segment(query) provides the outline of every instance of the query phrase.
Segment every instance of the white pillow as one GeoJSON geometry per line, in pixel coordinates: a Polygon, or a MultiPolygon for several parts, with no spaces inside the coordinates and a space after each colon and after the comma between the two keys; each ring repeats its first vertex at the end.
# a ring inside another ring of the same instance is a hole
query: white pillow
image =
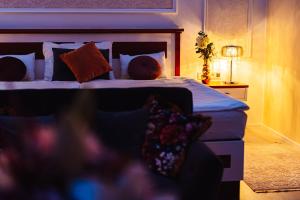
{"type": "Polygon", "coordinates": [[[52,81],[53,73],[53,69],[54,61],[52,48],[57,48],[72,49],[76,49],[82,46],[84,44],[80,43],[63,43],[59,44],[51,42],[44,42],[43,45],[43,52],[45,60],[45,67],[44,76],[44,80],[51,81],[52,81]]]}
{"type": "MultiPolygon", "coordinates": [[[[112,42],[110,41],[102,41],[104,42],[95,43],[96,47],[99,49],[109,49],[109,63],[112,68],[113,59],[112,58],[112,42]]],[[[110,79],[113,80],[115,79],[113,71],[110,71],[109,74],[110,79]]]]}
{"type": "Polygon", "coordinates": [[[30,53],[32,54],[20,55],[1,55],[0,58],[6,57],[8,56],[16,58],[22,61],[26,67],[26,73],[24,78],[22,79],[25,81],[33,81],[35,78],[35,74],[34,70],[35,66],[35,53],[30,53]]]}
{"type": "Polygon", "coordinates": [[[160,65],[162,69],[162,73],[160,77],[161,78],[166,77],[166,65],[165,52],[158,52],[160,53],[147,54],[131,56],[129,55],[124,55],[120,54],[121,70],[121,79],[129,79],[128,70],[128,66],[131,60],[139,56],[149,56],[155,59],[160,65]]]}
{"type": "Polygon", "coordinates": [[[95,43],[96,47],[99,49],[109,49],[109,64],[112,65],[112,42],[108,41],[102,41],[104,42],[95,43]]]}
{"type": "MultiPolygon", "coordinates": [[[[77,49],[84,45],[83,43],[63,43],[59,44],[51,42],[44,42],[43,45],[43,52],[45,59],[45,65],[44,80],[51,81],[53,76],[53,72],[54,66],[53,68],[54,62],[53,53],[52,48],[74,49],[77,49]]],[[[108,41],[104,41],[104,42],[95,43],[96,47],[100,49],[109,49],[109,64],[112,65],[112,42],[108,41]]],[[[114,79],[114,77],[112,72],[110,72],[110,79],[114,79]]]]}

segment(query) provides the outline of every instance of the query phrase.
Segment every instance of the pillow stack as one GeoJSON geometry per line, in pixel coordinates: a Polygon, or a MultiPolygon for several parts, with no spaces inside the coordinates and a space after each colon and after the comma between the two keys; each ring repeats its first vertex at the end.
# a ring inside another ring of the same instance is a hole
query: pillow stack
{"type": "MultiPolygon", "coordinates": [[[[146,80],[152,80],[166,77],[166,56],[165,52],[161,52],[149,54],[135,55],[124,55],[120,54],[120,70],[118,70],[119,65],[117,64],[114,68],[114,73],[112,69],[112,42],[106,41],[102,42],[96,43],[91,42],[86,44],[82,42],[68,43],[63,43],[43,42],[43,50],[45,65],[43,79],[47,81],[73,81],[84,82],[99,79],[115,79],[114,74],[121,75],[117,78],[123,79],[146,80]]],[[[35,67],[36,62],[35,57],[35,53],[24,55],[0,55],[0,81],[32,81],[36,79],[35,75],[35,71],[39,74],[36,76],[40,78],[40,67],[35,67]]],[[[42,64],[42,62],[38,60],[37,65],[42,64]]]]}
{"type": "MultiPolygon", "coordinates": [[[[73,73],[63,60],[62,60],[60,56],[65,53],[68,53],[74,50],[69,49],[57,48],[53,48],[54,64],[52,80],[55,81],[76,81],[76,78],[73,73]]],[[[100,49],[98,50],[102,53],[106,60],[107,62],[109,59],[109,49],[100,49]]],[[[110,79],[109,72],[95,78],[98,79],[105,79],[109,80],[110,79]]]]}
{"type": "Polygon", "coordinates": [[[49,42],[45,42],[43,48],[44,53],[45,57],[45,80],[60,81],[72,81],[76,80],[81,83],[95,79],[110,79],[111,64],[108,62],[112,60],[110,56],[111,42],[96,43],[92,42],[86,44],[74,43],[57,44],[49,42]]]}
{"type": "Polygon", "coordinates": [[[95,44],[96,43],[91,42],[73,51],[66,53],[61,54],[60,57],[63,60],[73,73],[79,83],[89,81],[97,77],[105,74],[112,70],[109,64],[106,60],[102,53],[98,50],[95,44]]]}

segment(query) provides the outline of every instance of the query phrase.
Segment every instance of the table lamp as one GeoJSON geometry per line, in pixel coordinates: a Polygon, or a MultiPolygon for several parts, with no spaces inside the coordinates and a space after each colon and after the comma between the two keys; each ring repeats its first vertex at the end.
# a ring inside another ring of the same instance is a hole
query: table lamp
{"type": "Polygon", "coordinates": [[[230,46],[226,46],[222,47],[222,48],[221,52],[222,56],[226,57],[230,57],[231,58],[230,63],[230,80],[229,82],[225,81],[226,84],[234,84],[237,82],[232,81],[232,72],[233,58],[241,57],[243,54],[243,48],[240,46],[228,45],[230,46]]]}

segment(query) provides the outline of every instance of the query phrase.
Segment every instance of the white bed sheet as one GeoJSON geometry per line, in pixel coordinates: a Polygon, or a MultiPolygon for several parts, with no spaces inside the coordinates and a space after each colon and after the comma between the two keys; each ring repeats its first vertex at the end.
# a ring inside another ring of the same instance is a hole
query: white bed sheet
{"type": "Polygon", "coordinates": [[[226,95],[220,93],[204,85],[199,83],[195,80],[183,78],[171,78],[169,79],[147,80],[96,80],[88,82],[82,83],[81,84],[75,81],[42,81],[44,80],[25,82],[0,82],[0,90],[9,90],[32,89],[81,89],[112,88],[122,88],[145,87],[183,87],[189,89],[193,94],[193,106],[194,112],[224,111],[231,110],[246,110],[250,108],[243,102],[232,98],[226,95]]]}
{"type": "Polygon", "coordinates": [[[37,81],[33,81],[15,82],[0,82],[0,90],[12,90],[31,89],[76,89],[80,88],[80,83],[73,81],[53,81],[35,80],[37,81]]]}
{"type": "Polygon", "coordinates": [[[194,112],[222,111],[233,110],[245,110],[249,109],[248,105],[241,101],[234,99],[215,90],[205,85],[201,84],[194,80],[185,78],[172,78],[170,79],[146,80],[113,80],[109,81],[105,80],[97,80],[89,82],[83,83],[81,84],[81,88],[120,88],[143,87],[183,87],[189,89],[193,94],[193,108],[194,112]]]}

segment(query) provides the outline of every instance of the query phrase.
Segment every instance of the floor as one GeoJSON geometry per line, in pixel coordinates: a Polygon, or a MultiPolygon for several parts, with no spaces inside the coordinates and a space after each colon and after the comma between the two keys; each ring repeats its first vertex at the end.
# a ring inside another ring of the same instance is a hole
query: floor
{"type": "MultiPolygon", "coordinates": [[[[271,193],[256,193],[251,190],[243,181],[241,184],[241,191],[240,200],[300,200],[300,191],[294,192],[271,193]]],[[[282,138],[270,130],[262,126],[249,126],[251,127],[247,127],[246,131],[245,142],[268,142],[281,140],[285,140],[286,139],[282,138]]],[[[295,144],[291,144],[295,146],[297,145],[295,144]]]]}

